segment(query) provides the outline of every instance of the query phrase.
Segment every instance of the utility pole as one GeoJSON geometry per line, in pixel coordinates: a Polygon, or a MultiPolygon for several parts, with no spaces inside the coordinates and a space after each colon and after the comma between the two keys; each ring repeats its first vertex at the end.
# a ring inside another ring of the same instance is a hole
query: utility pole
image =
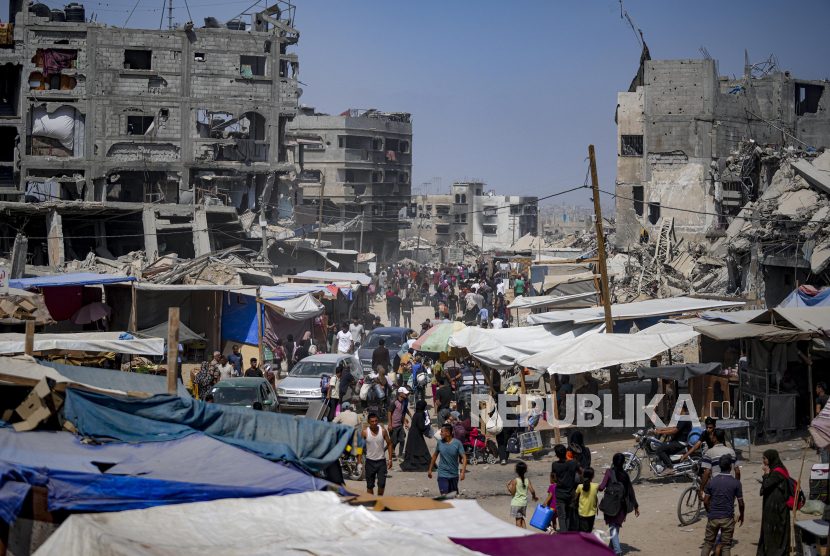
{"type": "MultiPolygon", "coordinates": [[[[360,230],[359,249],[359,253],[362,253],[362,249],[363,231],[364,227],[365,213],[361,212],[360,219],[360,226],[361,226],[360,230]]],[[[362,203],[360,204],[361,210],[362,211],[363,211],[363,207],[362,203]]]]}
{"type": "Polygon", "coordinates": [[[319,200],[318,228],[317,245],[317,249],[321,248],[322,219],[323,211],[323,201],[325,182],[325,175],[321,175],[321,184],[319,200]]]}
{"type": "Polygon", "coordinates": [[[168,17],[169,21],[168,25],[168,29],[172,31],[173,29],[173,11],[172,0],[168,0],[168,17]]]}
{"type": "MultiPolygon", "coordinates": [[[[424,213],[422,209],[421,214],[420,222],[418,226],[418,237],[416,246],[415,257],[416,262],[421,263],[418,259],[419,250],[420,248],[420,244],[421,232],[425,213],[424,213]]],[[[423,201],[425,204],[426,197],[424,195],[423,201]]],[[[416,207],[421,206],[416,203],[416,207]]]]}
{"type": "MultiPolygon", "coordinates": [[[[589,152],[593,199],[596,222],[596,228],[598,247],[598,256],[601,276],[602,298],[605,316],[606,333],[613,333],[613,323],[610,302],[610,293],[608,281],[606,258],[598,184],[598,180],[594,146],[590,144],[589,152]]],[[[614,365],[610,370],[610,382],[612,397],[612,415],[617,416],[619,405],[618,397],[619,393],[618,377],[619,366],[614,365]]]]}

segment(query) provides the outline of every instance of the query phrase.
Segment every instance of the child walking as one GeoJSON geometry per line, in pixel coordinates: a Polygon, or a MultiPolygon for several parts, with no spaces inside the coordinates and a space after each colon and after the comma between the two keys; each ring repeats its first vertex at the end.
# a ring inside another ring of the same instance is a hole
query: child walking
{"type": "Polygon", "coordinates": [[[524,478],[527,471],[527,466],[523,461],[516,464],[515,471],[519,478],[510,480],[507,484],[508,491],[513,495],[511,502],[511,517],[515,518],[517,527],[526,528],[527,496],[528,492],[530,492],[534,501],[538,499],[532,486],[529,479],[524,478]]]}
{"type": "Polygon", "coordinates": [[[591,482],[595,473],[592,467],[588,467],[583,470],[583,483],[577,486],[574,499],[578,501],[578,516],[579,532],[591,533],[593,529],[597,508],[598,491],[599,485],[591,482]]]}
{"type": "Polygon", "coordinates": [[[550,485],[548,491],[547,497],[542,505],[551,509],[554,511],[554,515],[551,524],[546,532],[555,532],[557,520],[556,511],[556,474],[552,472],[550,475],[550,485]]]}

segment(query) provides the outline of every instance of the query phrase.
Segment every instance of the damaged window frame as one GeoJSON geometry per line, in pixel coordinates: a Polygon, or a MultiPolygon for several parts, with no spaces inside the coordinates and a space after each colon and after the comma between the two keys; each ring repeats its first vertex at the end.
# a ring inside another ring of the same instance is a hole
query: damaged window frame
{"type": "Polygon", "coordinates": [[[124,70],[131,71],[153,71],[153,50],[149,49],[125,49],[123,62],[124,66],[124,70]],[[148,67],[134,67],[133,61],[142,62],[134,65],[145,65],[143,60],[139,59],[138,55],[146,55],[149,59],[148,67]]]}
{"type": "Polygon", "coordinates": [[[620,156],[631,157],[642,157],[644,153],[643,135],[621,135],[620,144],[620,156]]]}
{"type": "Polygon", "coordinates": [[[244,55],[240,55],[239,60],[239,72],[242,77],[247,77],[244,72],[243,67],[247,66],[251,68],[251,77],[268,77],[268,69],[267,58],[266,56],[244,55]]]}

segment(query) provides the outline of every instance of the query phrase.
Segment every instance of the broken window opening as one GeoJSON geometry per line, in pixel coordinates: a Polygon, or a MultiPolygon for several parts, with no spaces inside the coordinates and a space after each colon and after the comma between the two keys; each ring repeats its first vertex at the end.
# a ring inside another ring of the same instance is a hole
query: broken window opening
{"type": "Polygon", "coordinates": [[[398,152],[404,153],[408,153],[409,151],[409,142],[407,141],[400,141],[399,144],[398,152]]]}
{"type": "Polygon", "coordinates": [[[440,224],[435,226],[436,234],[442,235],[446,235],[450,234],[449,225],[444,225],[440,224]]]}
{"type": "Polygon", "coordinates": [[[372,183],[381,183],[382,179],[381,178],[381,172],[372,172],[372,183]]]}
{"type": "Polygon", "coordinates": [[[124,61],[124,69],[131,70],[152,70],[152,50],[125,50],[124,61]]]}
{"type": "Polygon", "coordinates": [[[644,190],[643,186],[632,186],[632,194],[635,212],[637,216],[643,216],[644,208],[644,190]]]}
{"type": "MultiPolygon", "coordinates": [[[[369,151],[372,144],[372,139],[368,137],[354,136],[338,136],[338,145],[340,148],[355,149],[359,149],[369,151]]],[[[368,153],[365,153],[365,154],[368,159],[368,153]]]]}
{"type": "Polygon", "coordinates": [[[26,147],[32,156],[83,157],[84,147],[84,115],[71,106],[60,106],[50,112],[45,105],[33,107],[30,113],[30,132],[26,147]]]}
{"type": "Polygon", "coordinates": [[[381,138],[374,138],[372,141],[372,150],[377,151],[382,151],[383,149],[383,139],[381,138]]]}
{"type": "Polygon", "coordinates": [[[194,53],[194,61],[201,62],[205,62],[206,60],[206,53],[199,52],[195,52],[197,53],[194,53]]]}
{"type": "Polygon", "coordinates": [[[320,183],[321,179],[321,170],[312,170],[304,169],[302,173],[297,177],[302,181],[311,181],[316,183],[320,183]]]}
{"type": "Polygon", "coordinates": [[[153,130],[155,118],[153,116],[142,115],[138,116],[127,116],[127,126],[126,135],[150,135],[153,130]]]}
{"type": "Polygon", "coordinates": [[[399,144],[400,140],[392,138],[387,138],[386,141],[386,150],[389,151],[398,151],[399,144]]]}
{"type": "Polygon", "coordinates": [[[496,235],[497,233],[497,226],[485,226],[483,227],[484,233],[484,235],[496,235]]]}
{"type": "Polygon", "coordinates": [[[240,57],[240,74],[244,77],[249,78],[255,76],[266,76],[266,57],[262,56],[244,56],[244,55],[240,57]]]}
{"type": "Polygon", "coordinates": [[[621,156],[643,156],[643,135],[621,135],[621,156]]]}
{"type": "Polygon", "coordinates": [[[19,106],[20,84],[22,66],[16,66],[10,63],[8,63],[0,67],[0,117],[11,117],[19,115],[19,106]]]}
{"type": "Polygon", "coordinates": [[[514,215],[522,213],[521,212],[521,206],[519,205],[510,205],[510,214],[514,215]]]}
{"type": "Polygon", "coordinates": [[[14,162],[14,151],[18,141],[19,136],[16,127],[0,127],[0,162],[14,162]]]}
{"type": "Polygon", "coordinates": [[[347,169],[345,172],[345,183],[369,183],[371,179],[371,170],[358,170],[347,169]]]}
{"type": "Polygon", "coordinates": [[[401,183],[405,184],[409,182],[409,174],[405,172],[401,172],[398,176],[398,182],[401,183]]]}
{"type": "Polygon", "coordinates": [[[196,127],[199,137],[217,139],[253,139],[259,141],[265,140],[266,118],[256,112],[247,112],[238,117],[233,114],[221,112],[215,112],[202,109],[198,111],[196,127]]]}
{"type": "Polygon", "coordinates": [[[656,225],[660,219],[660,203],[649,203],[649,207],[648,220],[652,225],[656,225]]]}
{"type": "Polygon", "coordinates": [[[801,116],[807,113],[817,113],[821,97],[824,91],[824,87],[820,85],[816,85],[796,83],[794,86],[795,92],[795,110],[796,116],[801,116]]]}

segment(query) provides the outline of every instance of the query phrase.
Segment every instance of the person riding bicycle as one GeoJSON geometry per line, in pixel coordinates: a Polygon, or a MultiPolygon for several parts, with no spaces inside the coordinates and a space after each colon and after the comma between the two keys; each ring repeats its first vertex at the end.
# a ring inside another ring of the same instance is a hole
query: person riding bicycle
{"type": "Polygon", "coordinates": [[[705,443],[706,445],[705,450],[707,450],[714,445],[713,434],[717,425],[717,420],[711,417],[707,417],[705,420],[705,425],[706,429],[704,434],[702,434],[698,440],[686,453],[681,456],[680,461],[682,462],[689,457],[705,443]]]}
{"type": "Polygon", "coordinates": [[[692,427],[692,423],[688,415],[688,409],[684,403],[680,409],[680,414],[677,419],[676,425],[672,427],[668,427],[654,430],[654,433],[660,435],[672,435],[668,441],[664,441],[656,450],[657,455],[660,459],[663,465],[657,465],[657,472],[662,473],[664,469],[672,469],[673,465],[670,456],[674,455],[682,451],[687,445],[687,439],[692,427]]]}

